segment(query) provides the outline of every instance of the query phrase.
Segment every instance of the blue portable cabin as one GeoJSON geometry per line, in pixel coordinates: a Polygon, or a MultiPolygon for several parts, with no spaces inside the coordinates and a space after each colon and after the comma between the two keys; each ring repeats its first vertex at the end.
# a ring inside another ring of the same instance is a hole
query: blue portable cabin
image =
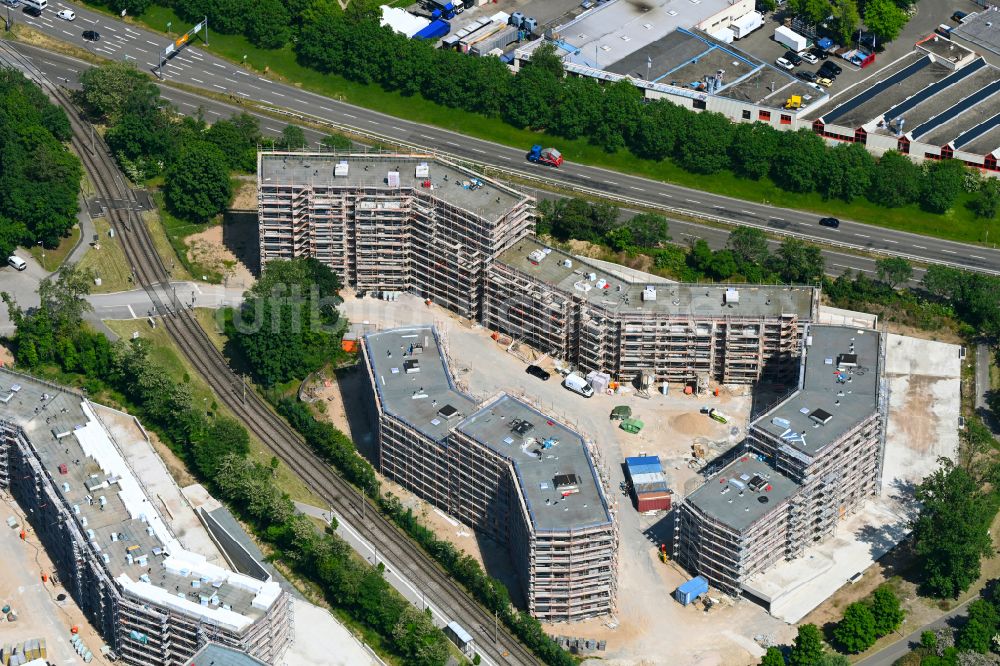
{"type": "Polygon", "coordinates": [[[450,31],[450,23],[442,19],[436,19],[418,32],[412,37],[415,39],[435,40],[447,35],[450,31]]]}
{"type": "Polygon", "coordinates": [[[683,584],[676,589],[674,593],[675,599],[684,606],[688,605],[700,597],[708,593],[709,585],[707,579],[702,576],[696,576],[683,584]]]}

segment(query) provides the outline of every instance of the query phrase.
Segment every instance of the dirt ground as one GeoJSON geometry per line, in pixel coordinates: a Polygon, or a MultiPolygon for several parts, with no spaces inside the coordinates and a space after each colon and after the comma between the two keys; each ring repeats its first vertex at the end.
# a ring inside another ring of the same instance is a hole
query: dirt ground
{"type": "Polygon", "coordinates": [[[254,180],[251,179],[247,180],[241,180],[230,208],[236,210],[257,210],[258,205],[256,184],[254,180]]]}
{"type": "Polygon", "coordinates": [[[4,367],[13,365],[15,360],[13,355],[7,347],[0,345],[0,367],[4,367]]]}
{"type": "Polygon", "coordinates": [[[219,271],[226,278],[227,284],[239,284],[249,287],[254,283],[255,279],[250,271],[223,242],[224,230],[222,225],[215,225],[202,232],[186,237],[185,241],[188,247],[188,257],[191,262],[219,271]]]}

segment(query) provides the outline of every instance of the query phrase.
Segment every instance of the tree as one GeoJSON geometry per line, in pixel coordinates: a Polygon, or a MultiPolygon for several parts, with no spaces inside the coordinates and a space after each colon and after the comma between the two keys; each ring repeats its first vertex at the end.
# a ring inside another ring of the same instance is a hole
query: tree
{"type": "Polygon", "coordinates": [[[969,587],[979,576],[981,558],[992,553],[992,543],[988,528],[995,511],[991,509],[991,500],[968,473],[948,459],[940,458],[940,468],[925,479],[916,490],[915,496],[920,508],[918,516],[912,523],[912,538],[924,589],[931,595],[937,597],[955,597],[969,587]]]}
{"type": "Polygon", "coordinates": [[[219,119],[204,134],[205,140],[217,146],[225,155],[230,169],[247,173],[253,172],[256,168],[256,157],[257,145],[261,138],[258,122],[254,117],[245,113],[240,116],[234,116],[228,120],[219,119]]]}
{"type": "Polygon", "coordinates": [[[227,158],[218,147],[205,141],[192,141],[182,148],[178,158],[167,170],[165,180],[165,196],[167,205],[174,214],[184,219],[199,223],[207,221],[224,210],[229,203],[232,191],[227,158]]]}
{"type": "Polygon", "coordinates": [[[554,130],[566,138],[573,139],[590,134],[599,123],[604,106],[603,101],[603,91],[598,81],[590,77],[574,77],[566,78],[562,83],[558,103],[553,115],[554,130]]]}
{"type": "Polygon", "coordinates": [[[757,181],[768,174],[779,140],[780,132],[769,125],[761,122],[737,124],[733,129],[729,150],[733,169],[739,174],[757,181]]]}
{"type": "Polygon", "coordinates": [[[800,626],[789,655],[788,666],[815,666],[819,660],[823,657],[824,651],[820,630],[814,624],[805,624],[800,626]]]}
{"type": "Polygon", "coordinates": [[[148,76],[129,63],[112,61],[84,71],[80,78],[84,103],[93,116],[115,122],[129,100],[147,99],[159,99],[159,91],[148,76]]]}
{"type": "Polygon", "coordinates": [[[656,160],[662,160],[673,155],[682,132],[692,112],[665,100],[655,100],[642,106],[631,147],[632,151],[641,157],[656,160]]]}
{"type": "Polygon", "coordinates": [[[125,10],[129,16],[138,16],[145,12],[151,3],[151,0],[113,0],[111,5],[115,12],[119,14],[125,10]]]}
{"type": "Polygon", "coordinates": [[[875,634],[879,637],[887,635],[896,630],[900,627],[905,617],[905,612],[901,607],[899,599],[890,587],[881,584],[875,591],[872,596],[871,611],[874,622],[875,634]]]}
{"type": "Polygon", "coordinates": [[[346,136],[339,134],[328,134],[321,139],[321,144],[326,147],[333,150],[350,150],[353,146],[352,141],[346,136]]]}
{"type": "Polygon", "coordinates": [[[857,4],[855,0],[834,0],[833,5],[834,29],[837,43],[846,44],[850,43],[860,21],[860,17],[857,4]]]}
{"type": "Polygon", "coordinates": [[[916,201],[920,193],[921,170],[910,158],[896,151],[886,151],[878,161],[873,172],[868,199],[890,208],[902,206],[916,201]]]}
{"type": "Polygon", "coordinates": [[[609,85],[605,85],[602,100],[602,111],[594,127],[591,141],[609,152],[614,152],[625,147],[632,142],[641,113],[643,94],[629,79],[623,79],[609,85]]]}
{"type": "Polygon", "coordinates": [[[633,245],[644,248],[658,248],[672,239],[669,234],[668,221],[664,216],[653,213],[638,213],[625,222],[624,227],[629,230],[633,245]]]}
{"type": "Polygon", "coordinates": [[[871,611],[868,606],[861,602],[856,602],[849,605],[846,609],[843,617],[834,630],[834,637],[848,653],[860,653],[873,645],[876,639],[875,621],[871,611]]]}
{"type": "Polygon", "coordinates": [[[259,47],[267,49],[278,49],[285,45],[291,35],[291,18],[283,3],[278,0],[256,0],[247,4],[247,12],[245,18],[245,33],[250,42],[259,47]]]}
{"type": "Polygon", "coordinates": [[[970,651],[985,654],[991,650],[992,640],[1000,623],[1000,616],[992,603],[984,599],[977,599],[969,605],[966,623],[962,627],[958,633],[955,645],[960,651],[970,651]]]}
{"type": "Polygon", "coordinates": [[[908,17],[905,11],[898,6],[891,0],[866,0],[865,5],[864,18],[866,27],[883,43],[893,41],[907,23],[908,17]]]}
{"type": "Polygon", "coordinates": [[[737,261],[741,266],[748,265],[754,265],[763,266],[769,257],[768,241],[765,233],[760,229],[753,227],[739,226],[730,233],[726,245],[733,253],[737,261]]]}
{"type": "Polygon", "coordinates": [[[823,165],[826,149],[823,139],[810,130],[805,128],[792,133],[784,133],[783,140],[779,141],[770,169],[772,177],[779,186],[786,190],[794,192],[808,192],[815,189],[818,175],[823,165]]]}
{"type": "Polygon", "coordinates": [[[722,114],[704,111],[700,113],[692,114],[683,129],[676,147],[675,153],[678,164],[683,168],[694,173],[709,174],[716,173],[730,165],[729,152],[734,125],[722,114]]]}
{"type": "Polygon", "coordinates": [[[193,455],[195,464],[203,476],[210,479],[214,477],[218,471],[220,463],[227,454],[236,454],[244,458],[249,452],[249,436],[247,430],[237,421],[229,417],[221,416],[214,419],[202,436],[196,437],[193,443],[193,455]]]}
{"type": "Polygon", "coordinates": [[[788,5],[793,12],[810,24],[816,24],[824,20],[829,13],[829,3],[824,0],[789,0],[788,5]]]}
{"type": "Polygon", "coordinates": [[[900,257],[887,257],[876,260],[876,265],[878,280],[887,284],[893,289],[897,289],[900,285],[904,285],[912,279],[913,271],[912,265],[907,259],[900,257]]]}
{"type": "Polygon", "coordinates": [[[1000,207],[1000,181],[994,178],[989,178],[982,183],[976,198],[969,203],[969,207],[977,217],[989,220],[995,218],[1000,207]]]}
{"type": "Polygon", "coordinates": [[[864,145],[857,143],[841,144],[826,152],[822,167],[817,179],[821,193],[827,198],[837,198],[850,202],[863,195],[869,189],[875,166],[875,160],[864,145]]]}
{"type": "Polygon", "coordinates": [[[951,208],[963,188],[967,169],[962,161],[951,159],[933,161],[925,170],[919,200],[921,208],[930,212],[943,213],[951,208]]]}
{"type": "Polygon", "coordinates": [[[292,124],[288,124],[283,128],[280,143],[283,148],[287,150],[301,150],[308,145],[304,132],[300,127],[292,124]]]}
{"type": "Polygon", "coordinates": [[[767,648],[767,649],[760,662],[760,666],[785,666],[785,659],[780,649],[774,645],[767,648]]]}
{"type": "Polygon", "coordinates": [[[769,261],[769,268],[779,275],[783,282],[806,284],[820,281],[824,273],[824,261],[819,247],[804,242],[795,238],[786,238],[769,261]]]}

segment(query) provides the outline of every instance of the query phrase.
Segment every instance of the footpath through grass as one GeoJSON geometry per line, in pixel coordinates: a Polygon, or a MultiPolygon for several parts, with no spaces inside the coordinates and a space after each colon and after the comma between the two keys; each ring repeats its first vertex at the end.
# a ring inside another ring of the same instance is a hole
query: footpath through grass
{"type": "MultiPolygon", "coordinates": [[[[245,62],[248,68],[273,78],[329,97],[417,122],[435,126],[509,146],[527,148],[536,143],[557,146],[570,161],[601,167],[755,202],[847,218],[879,226],[969,243],[984,243],[990,238],[1000,242],[1000,220],[983,221],[975,218],[965,205],[971,197],[966,194],[960,196],[954,208],[945,215],[928,214],[914,205],[896,209],[886,209],[861,200],[850,203],[837,200],[826,201],[817,193],[799,194],[783,191],[769,180],[751,181],[727,172],[705,176],[686,172],[669,160],[660,162],[640,159],[625,151],[610,154],[583,139],[571,140],[515,128],[498,120],[432,103],[419,96],[406,96],[371,85],[358,84],[332,74],[323,74],[300,65],[290,44],[278,50],[260,50],[240,35],[224,35],[210,32],[208,46],[199,40],[193,44],[238,64],[245,62]]],[[[127,19],[162,34],[170,22],[172,35],[180,34],[191,26],[171,9],[154,3],[141,17],[127,19]]]]}

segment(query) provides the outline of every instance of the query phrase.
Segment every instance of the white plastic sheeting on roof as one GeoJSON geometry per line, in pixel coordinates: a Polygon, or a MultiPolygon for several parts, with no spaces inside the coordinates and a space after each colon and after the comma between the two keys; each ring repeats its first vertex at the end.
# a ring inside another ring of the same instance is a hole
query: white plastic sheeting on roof
{"type": "Polygon", "coordinates": [[[380,21],[380,25],[385,26],[387,25],[395,31],[404,35],[410,38],[431,23],[428,19],[420,17],[410,13],[403,9],[384,5],[381,6],[382,16],[380,21]]]}

